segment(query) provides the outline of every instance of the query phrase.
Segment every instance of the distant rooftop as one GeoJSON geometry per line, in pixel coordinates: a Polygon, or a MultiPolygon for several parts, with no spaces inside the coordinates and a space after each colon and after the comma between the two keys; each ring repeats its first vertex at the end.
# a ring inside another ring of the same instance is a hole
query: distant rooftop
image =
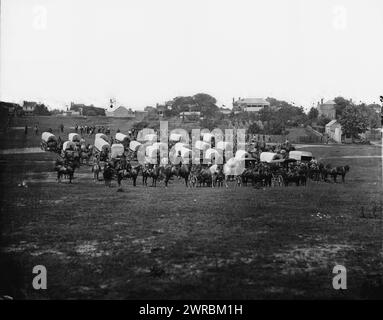
{"type": "Polygon", "coordinates": [[[244,98],[237,100],[236,103],[241,104],[258,105],[262,105],[269,106],[270,104],[269,102],[262,98],[244,98]]]}
{"type": "Polygon", "coordinates": [[[333,125],[338,122],[336,121],[338,120],[334,120],[330,121],[330,122],[326,124],[326,128],[328,125],[328,127],[333,125]]]}
{"type": "Polygon", "coordinates": [[[335,105],[337,104],[333,101],[335,100],[329,100],[323,103],[325,105],[335,105]]]}

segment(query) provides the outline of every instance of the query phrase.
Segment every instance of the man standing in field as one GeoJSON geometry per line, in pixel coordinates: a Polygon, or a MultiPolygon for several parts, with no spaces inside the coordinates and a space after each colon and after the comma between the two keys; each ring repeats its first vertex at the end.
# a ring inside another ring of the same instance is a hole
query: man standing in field
{"type": "Polygon", "coordinates": [[[38,135],[38,128],[37,123],[34,128],[35,134],[36,135],[38,135]]]}
{"type": "Polygon", "coordinates": [[[106,164],[104,170],[103,175],[105,183],[105,186],[111,187],[111,183],[113,175],[113,170],[110,164],[108,164],[110,163],[106,164]]]}

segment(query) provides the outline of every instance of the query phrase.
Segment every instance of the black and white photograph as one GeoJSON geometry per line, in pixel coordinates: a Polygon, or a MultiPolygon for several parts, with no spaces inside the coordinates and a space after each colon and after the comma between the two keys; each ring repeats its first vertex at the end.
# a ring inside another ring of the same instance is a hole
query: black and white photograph
{"type": "Polygon", "coordinates": [[[383,93],[383,1],[376,0],[0,0],[0,300],[0,304],[18,300],[120,300],[139,301],[134,310],[136,317],[152,315],[173,318],[182,315],[246,315],[245,303],[256,300],[383,300],[382,123],[383,93]],[[169,302],[188,301],[180,308],[169,302]]]}

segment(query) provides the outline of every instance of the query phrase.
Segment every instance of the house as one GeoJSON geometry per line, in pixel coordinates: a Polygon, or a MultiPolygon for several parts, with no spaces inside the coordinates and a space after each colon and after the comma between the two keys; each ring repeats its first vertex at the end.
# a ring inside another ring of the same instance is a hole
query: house
{"type": "Polygon", "coordinates": [[[22,108],[26,116],[27,115],[32,115],[34,112],[36,108],[37,104],[36,102],[23,101],[23,105],[22,108]]]}
{"type": "Polygon", "coordinates": [[[135,114],[130,107],[128,110],[128,108],[121,106],[112,111],[107,111],[105,112],[107,117],[126,118],[135,118],[135,114]]]}
{"type": "Polygon", "coordinates": [[[18,112],[17,111],[21,109],[21,108],[18,104],[14,103],[0,101],[0,107],[7,111],[8,113],[8,115],[14,115],[18,112]]]}
{"type": "Polygon", "coordinates": [[[187,111],[185,112],[181,112],[180,114],[180,118],[184,120],[185,119],[200,119],[201,115],[201,112],[197,111],[187,111]]]}
{"type": "Polygon", "coordinates": [[[336,112],[335,107],[336,103],[332,100],[330,100],[324,103],[323,100],[322,98],[320,105],[318,102],[318,108],[317,106],[318,112],[318,117],[323,116],[332,120],[336,119],[336,112]]]}
{"type": "Polygon", "coordinates": [[[326,124],[325,128],[325,132],[328,136],[330,138],[338,143],[341,143],[342,141],[342,128],[340,123],[336,120],[333,120],[326,124]]]}
{"type": "Polygon", "coordinates": [[[264,99],[260,98],[240,98],[236,101],[235,102],[233,97],[233,109],[235,113],[242,112],[258,112],[264,108],[266,107],[270,107],[270,103],[264,99]]]}
{"type": "Polygon", "coordinates": [[[169,110],[169,109],[168,105],[164,104],[166,105],[160,105],[158,103],[156,107],[157,113],[160,117],[163,117],[165,112],[165,111],[169,110]]]}

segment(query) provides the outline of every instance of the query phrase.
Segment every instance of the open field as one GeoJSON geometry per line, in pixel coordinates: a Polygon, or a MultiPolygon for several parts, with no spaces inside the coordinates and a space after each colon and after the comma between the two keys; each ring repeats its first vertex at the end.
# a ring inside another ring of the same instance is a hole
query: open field
{"type": "MultiPolygon", "coordinates": [[[[344,184],[309,182],[306,187],[283,187],[256,189],[250,187],[219,189],[203,188],[187,189],[179,179],[172,180],[168,190],[161,184],[156,188],[142,186],[141,176],[135,189],[130,181],[123,181],[123,192],[117,192],[117,188],[106,188],[102,182],[93,182],[89,166],[80,168],[72,185],[56,183],[53,169],[54,154],[0,154],[1,214],[1,256],[0,295],[8,294],[18,298],[39,299],[65,298],[187,299],[208,298],[214,299],[317,298],[383,298],[383,258],[382,169],[381,148],[376,146],[346,146],[324,145],[303,148],[332,165],[349,165],[351,169],[344,184]],[[45,265],[48,271],[48,289],[44,291],[32,290],[32,268],[36,265],[45,265]],[[347,268],[347,290],[340,292],[332,289],[332,269],[339,263],[347,268]],[[26,180],[26,188],[17,185],[26,180]]],[[[36,146],[28,141],[25,146],[36,146]]],[[[23,147],[18,142],[13,147],[23,147]]]]}
{"type": "MultiPolygon", "coordinates": [[[[9,127],[5,132],[4,128],[4,124],[0,124],[0,149],[28,147],[39,147],[41,140],[41,133],[51,128],[56,136],[60,136],[64,142],[68,137],[68,133],[73,132],[75,124],[84,126],[87,125],[92,125],[110,127],[113,136],[119,128],[121,132],[126,133],[132,129],[133,124],[140,121],[126,118],[115,118],[91,116],[85,118],[46,116],[35,116],[33,117],[26,117],[14,118],[9,125],[9,127]],[[33,129],[35,125],[38,125],[39,131],[38,135],[34,134],[33,129]],[[29,133],[25,137],[24,128],[27,124],[29,133]],[[59,127],[62,123],[64,126],[64,133],[60,132],[59,127]]],[[[175,118],[167,120],[169,129],[182,128],[189,129],[198,127],[198,123],[190,122],[182,122],[181,119],[175,118]]],[[[89,143],[93,143],[94,136],[90,137],[86,135],[84,137],[89,143]]],[[[159,126],[159,121],[155,120],[148,122],[151,124],[155,124],[159,126]]]]}

